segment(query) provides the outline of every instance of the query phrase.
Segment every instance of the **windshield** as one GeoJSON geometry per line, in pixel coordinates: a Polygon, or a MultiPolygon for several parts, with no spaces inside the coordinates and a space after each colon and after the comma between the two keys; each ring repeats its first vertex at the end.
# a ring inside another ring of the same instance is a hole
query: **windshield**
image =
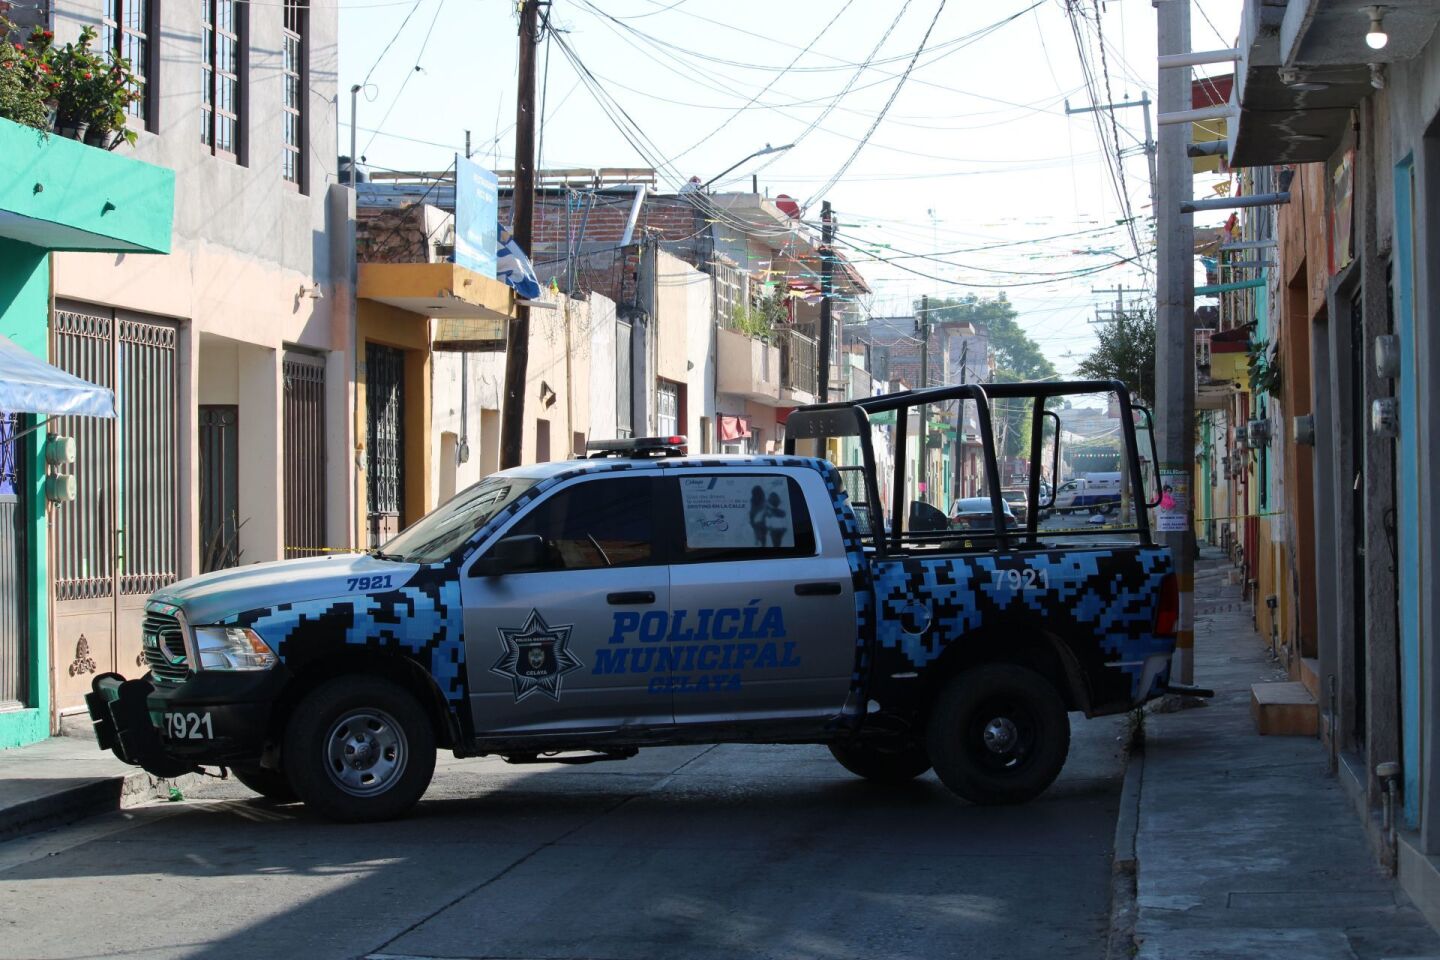
{"type": "Polygon", "coordinates": [[[532,479],[497,475],[482,480],[454,496],[440,507],[403,531],[380,549],[385,558],[420,563],[438,562],[447,558],[462,545],[496,513],[537,482],[532,479]]]}

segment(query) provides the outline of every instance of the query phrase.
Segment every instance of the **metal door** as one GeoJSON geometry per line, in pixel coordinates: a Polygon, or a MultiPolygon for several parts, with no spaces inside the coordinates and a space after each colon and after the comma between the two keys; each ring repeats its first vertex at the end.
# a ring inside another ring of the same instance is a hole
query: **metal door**
{"type": "Polygon", "coordinates": [[[403,351],[378,344],[366,343],[367,442],[367,508],[371,546],[380,546],[400,531],[404,524],[403,424],[404,420],[403,399],[403,351]]]}
{"type": "Polygon", "coordinates": [[[680,656],[672,681],[676,724],[726,723],[745,720],[822,722],[842,711],[855,667],[857,629],[850,567],[833,517],[811,516],[806,502],[829,505],[829,496],[819,475],[809,470],[744,473],[729,470],[711,475],[689,472],[665,481],[666,528],[675,532],[670,569],[670,637],[695,651],[680,656]]]}
{"type": "Polygon", "coordinates": [[[25,492],[23,441],[15,437],[24,428],[20,415],[0,412],[0,712],[28,707],[29,648],[28,643],[29,578],[27,574],[25,530],[29,520],[23,496],[25,492]]]}
{"type": "Polygon", "coordinates": [[[240,558],[238,542],[239,523],[238,510],[238,405],[213,404],[199,406],[200,570],[205,573],[238,565],[240,558]]]}
{"type": "Polygon", "coordinates": [[[577,479],[547,495],[481,547],[462,569],[461,587],[472,712],[478,737],[559,734],[580,730],[599,731],[672,724],[673,718],[667,670],[660,656],[668,603],[668,575],[654,535],[656,520],[652,478],[604,476],[577,479]],[[478,576],[471,568],[500,538],[532,533],[545,537],[552,557],[544,570],[478,576]]]}
{"type": "Polygon", "coordinates": [[[53,660],[57,711],[81,706],[92,674],[113,670],[136,676],[143,664],[140,627],[146,596],[177,578],[179,566],[178,484],[179,424],[175,326],[167,323],[93,307],[58,308],[55,313],[53,351],[56,365],[80,377],[115,390],[118,416],[114,421],[83,417],[55,418],[49,432],[75,437],[77,500],[52,509],[51,561],[55,604],[53,660]]]}
{"type": "Polygon", "coordinates": [[[325,367],[323,358],[295,352],[286,352],[283,362],[284,386],[284,494],[285,554],[287,558],[313,555],[322,552],[326,546],[325,367]]]}

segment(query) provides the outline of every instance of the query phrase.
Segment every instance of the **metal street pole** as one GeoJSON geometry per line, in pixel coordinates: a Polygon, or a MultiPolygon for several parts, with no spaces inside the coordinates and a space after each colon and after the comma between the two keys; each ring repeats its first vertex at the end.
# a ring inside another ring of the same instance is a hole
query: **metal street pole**
{"type": "Polygon", "coordinates": [[[820,326],[818,342],[817,383],[816,399],[818,403],[829,403],[830,359],[832,336],[833,255],[833,228],[832,209],[829,201],[823,201],[822,207],[821,283],[822,289],[822,299],[820,307],[820,326]]]}
{"type": "MultiPolygon", "coordinates": [[[[919,500],[929,503],[927,433],[928,408],[922,405],[918,407],[919,419],[917,443],[917,477],[919,500]]],[[[922,302],[919,319],[921,336],[920,379],[919,389],[926,389],[929,384],[929,350],[930,336],[928,295],[922,295],[922,302]]]]}
{"type": "MultiPolygon", "coordinates": [[[[1168,529],[1164,515],[1159,518],[1158,540],[1170,549],[1179,585],[1179,619],[1176,651],[1172,664],[1172,678],[1176,683],[1193,684],[1194,652],[1194,573],[1193,450],[1194,446],[1193,333],[1194,280],[1193,273],[1193,217],[1181,208],[1192,199],[1193,175],[1187,148],[1191,130],[1190,123],[1167,123],[1162,120],[1158,136],[1156,197],[1157,237],[1157,297],[1156,390],[1159,457],[1156,482],[1170,484],[1174,493],[1184,493],[1185,523],[1182,529],[1168,529]]],[[[1190,0],[1152,0],[1158,20],[1157,51],[1161,59],[1190,52],[1190,0]]],[[[1191,105],[1191,72],[1189,68],[1159,68],[1157,111],[1162,116],[1183,114],[1191,105]]]]}
{"type": "MultiPolygon", "coordinates": [[[[527,256],[532,254],[533,199],[534,191],[536,49],[540,0],[524,0],[520,14],[515,168],[512,205],[513,216],[512,235],[516,244],[527,256]]],[[[529,307],[517,302],[515,319],[511,320],[507,345],[500,444],[500,468],[505,469],[521,465],[526,381],[528,363],[529,307]]]]}

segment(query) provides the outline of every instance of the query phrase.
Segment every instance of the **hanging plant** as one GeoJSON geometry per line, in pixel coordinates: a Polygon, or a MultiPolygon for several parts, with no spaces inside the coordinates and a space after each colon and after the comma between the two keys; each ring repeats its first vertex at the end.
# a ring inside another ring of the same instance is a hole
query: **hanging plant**
{"type": "Polygon", "coordinates": [[[1278,395],[1281,385],[1281,370],[1278,353],[1278,344],[1272,345],[1265,341],[1250,341],[1247,352],[1247,363],[1251,392],[1255,394],[1262,393],[1272,396],[1278,395]]]}

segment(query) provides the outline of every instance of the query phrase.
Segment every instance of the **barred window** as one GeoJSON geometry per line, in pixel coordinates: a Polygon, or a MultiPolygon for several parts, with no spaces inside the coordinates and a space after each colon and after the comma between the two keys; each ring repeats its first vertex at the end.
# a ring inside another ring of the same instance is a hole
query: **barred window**
{"type": "Polygon", "coordinates": [[[201,141],[215,154],[239,157],[241,119],[240,58],[240,4],[235,0],[201,0],[203,21],[202,38],[202,62],[203,80],[201,141]]]}
{"type": "Polygon", "coordinates": [[[282,65],[284,96],[282,115],[284,128],[282,165],[284,180],[303,186],[303,164],[305,144],[305,38],[306,16],[308,12],[306,0],[285,0],[282,39],[283,52],[282,65]]]}
{"type": "Polygon", "coordinates": [[[110,56],[127,60],[136,79],[132,88],[143,95],[126,106],[127,113],[143,121],[150,121],[151,96],[147,86],[151,68],[151,40],[153,7],[159,0],[104,0],[101,21],[101,46],[110,56]]]}

